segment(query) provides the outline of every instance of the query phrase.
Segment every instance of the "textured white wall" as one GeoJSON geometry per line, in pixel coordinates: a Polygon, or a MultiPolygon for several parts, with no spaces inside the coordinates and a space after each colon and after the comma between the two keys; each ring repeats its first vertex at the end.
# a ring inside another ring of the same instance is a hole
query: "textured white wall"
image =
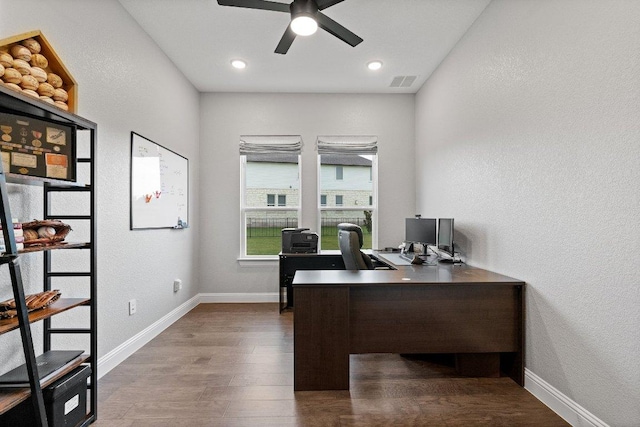
{"type": "Polygon", "coordinates": [[[315,144],[317,135],[377,135],[379,147],[379,194],[384,202],[380,208],[379,246],[397,245],[404,237],[404,216],[413,216],[415,185],[407,176],[413,176],[414,124],[414,95],[248,94],[215,94],[201,95],[201,158],[202,166],[200,176],[201,230],[206,237],[201,241],[201,291],[234,293],[253,292],[278,292],[278,271],[275,263],[260,266],[260,268],[242,267],[238,265],[240,227],[239,220],[239,204],[240,190],[238,142],[240,134],[302,135],[304,143],[302,154],[302,199],[303,212],[300,226],[316,229],[317,193],[317,154],[315,144]]]}
{"type": "MultiPolygon", "coordinates": [[[[38,1],[30,0],[0,0],[0,39],[40,28],[78,83],[79,115],[98,123],[98,233],[99,357],[113,349],[163,316],[198,292],[197,271],[198,176],[199,94],[116,0],[87,1],[79,0],[38,1]],[[130,131],[135,131],[190,159],[190,222],[195,227],[185,230],[129,231],[129,193],[130,131]],[[129,317],[127,300],[138,299],[138,313],[129,317]],[[176,295],[172,290],[173,278],[183,279],[183,290],[176,295]]],[[[38,191],[12,188],[14,210],[22,219],[42,216],[41,196],[38,191]]],[[[22,256],[27,278],[39,278],[38,255],[22,256]]],[[[8,297],[10,286],[3,279],[0,298],[8,297]]],[[[19,348],[13,346],[13,353],[19,352],[19,348]]]]}
{"type": "Polygon", "coordinates": [[[416,99],[417,179],[417,207],[427,216],[456,217],[456,237],[470,264],[494,270],[526,281],[526,367],[611,426],[637,426],[640,421],[640,276],[636,260],[640,247],[640,1],[494,0],[419,92],[416,99]]]}

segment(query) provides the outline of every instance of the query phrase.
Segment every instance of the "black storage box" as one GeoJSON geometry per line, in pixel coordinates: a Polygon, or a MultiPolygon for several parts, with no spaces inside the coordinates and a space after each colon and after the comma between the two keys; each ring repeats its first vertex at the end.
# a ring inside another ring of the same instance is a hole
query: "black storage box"
{"type": "MultiPolygon", "coordinates": [[[[80,366],[42,391],[49,427],[75,427],[87,416],[87,380],[91,373],[91,368],[87,366],[80,366]]],[[[0,416],[0,427],[29,427],[36,426],[31,399],[28,399],[0,416]]]]}

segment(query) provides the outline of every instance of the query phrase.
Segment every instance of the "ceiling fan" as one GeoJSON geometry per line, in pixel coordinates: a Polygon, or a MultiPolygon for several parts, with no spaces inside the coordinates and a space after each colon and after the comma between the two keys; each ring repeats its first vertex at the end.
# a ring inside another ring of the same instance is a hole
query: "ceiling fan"
{"type": "Polygon", "coordinates": [[[364,40],[360,37],[320,12],[321,11],[345,0],[295,0],[289,4],[263,0],[218,0],[218,4],[224,6],[244,7],[245,8],[266,10],[289,13],[291,14],[291,22],[281,39],[275,50],[275,53],[286,54],[297,35],[304,36],[314,34],[319,27],[345,42],[354,47],[364,40]]]}

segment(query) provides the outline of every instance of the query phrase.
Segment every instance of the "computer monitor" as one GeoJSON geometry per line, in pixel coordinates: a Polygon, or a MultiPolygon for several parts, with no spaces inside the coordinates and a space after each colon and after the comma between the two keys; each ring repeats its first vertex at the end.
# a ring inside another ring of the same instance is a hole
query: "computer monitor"
{"type": "Polygon", "coordinates": [[[453,244],[454,232],[454,218],[438,218],[438,249],[447,253],[453,256],[454,252],[453,244]]]}
{"type": "Polygon", "coordinates": [[[405,223],[405,240],[409,242],[415,242],[430,245],[436,245],[436,219],[418,218],[406,218],[405,223]]]}

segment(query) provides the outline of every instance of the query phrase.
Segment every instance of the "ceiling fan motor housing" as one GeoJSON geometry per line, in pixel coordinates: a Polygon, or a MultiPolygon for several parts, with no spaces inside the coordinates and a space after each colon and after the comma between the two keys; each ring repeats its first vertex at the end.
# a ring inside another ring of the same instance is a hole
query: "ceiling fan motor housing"
{"type": "Polygon", "coordinates": [[[315,20],[318,10],[318,6],[314,0],[294,0],[290,5],[291,16],[293,20],[294,18],[301,16],[309,16],[315,20]]]}

